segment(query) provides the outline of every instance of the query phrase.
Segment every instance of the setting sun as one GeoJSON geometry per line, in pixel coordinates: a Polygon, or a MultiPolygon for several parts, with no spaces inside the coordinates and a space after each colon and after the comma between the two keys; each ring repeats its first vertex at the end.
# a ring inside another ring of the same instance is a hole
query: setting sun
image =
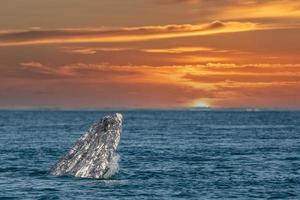
{"type": "Polygon", "coordinates": [[[208,103],[202,100],[197,100],[193,102],[190,104],[190,107],[207,108],[211,107],[210,106],[208,103]]]}

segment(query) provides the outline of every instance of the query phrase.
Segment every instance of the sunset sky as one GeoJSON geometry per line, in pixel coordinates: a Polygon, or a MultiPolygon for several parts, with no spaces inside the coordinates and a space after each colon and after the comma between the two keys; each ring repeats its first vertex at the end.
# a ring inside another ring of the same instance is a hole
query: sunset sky
{"type": "Polygon", "coordinates": [[[36,108],[47,107],[80,108],[97,107],[152,108],[206,106],[215,108],[224,107],[284,108],[300,109],[300,1],[294,0],[108,0],[10,0],[1,2],[0,14],[0,108],[36,108]]]}

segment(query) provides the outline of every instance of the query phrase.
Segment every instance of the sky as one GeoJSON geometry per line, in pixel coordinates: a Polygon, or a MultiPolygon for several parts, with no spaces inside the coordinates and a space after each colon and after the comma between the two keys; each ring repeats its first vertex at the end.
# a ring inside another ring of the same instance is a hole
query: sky
{"type": "Polygon", "coordinates": [[[248,107],[258,108],[300,109],[300,1],[290,0],[113,0],[106,1],[102,0],[7,0],[0,3],[0,108],[147,108],[207,107],[218,108],[248,107]]]}

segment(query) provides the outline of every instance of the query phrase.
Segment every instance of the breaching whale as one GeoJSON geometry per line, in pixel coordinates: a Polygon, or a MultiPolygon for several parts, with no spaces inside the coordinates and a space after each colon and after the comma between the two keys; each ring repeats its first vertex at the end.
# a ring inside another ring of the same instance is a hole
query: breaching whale
{"type": "Polygon", "coordinates": [[[110,176],[114,167],[114,163],[118,157],[116,151],[120,140],[120,136],[122,129],[122,115],[118,113],[105,117],[96,123],[83,135],[79,139],[69,151],[50,169],[50,174],[57,176],[65,176],[63,175],[71,176],[91,178],[106,178],[110,176]]]}

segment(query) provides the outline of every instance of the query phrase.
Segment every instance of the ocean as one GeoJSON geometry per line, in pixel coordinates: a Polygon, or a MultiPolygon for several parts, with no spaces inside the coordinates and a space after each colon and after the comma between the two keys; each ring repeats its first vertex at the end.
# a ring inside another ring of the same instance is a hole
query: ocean
{"type": "Polygon", "coordinates": [[[129,199],[176,199],[300,199],[300,112],[286,111],[200,110],[107,110],[101,111],[97,110],[77,111],[50,110],[16,111],[2,110],[0,114],[0,199],[129,199]],[[68,177],[57,177],[49,175],[49,170],[56,162],[94,122],[106,115],[119,111],[124,117],[124,124],[118,151],[120,156],[119,171],[108,179],[104,180],[68,177]]]}

